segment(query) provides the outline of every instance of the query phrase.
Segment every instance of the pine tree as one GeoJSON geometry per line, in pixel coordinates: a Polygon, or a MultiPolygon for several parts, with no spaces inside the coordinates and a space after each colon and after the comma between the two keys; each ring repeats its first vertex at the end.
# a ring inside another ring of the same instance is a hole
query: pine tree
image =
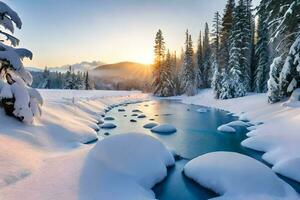
{"type": "Polygon", "coordinates": [[[221,25],[220,16],[219,12],[216,12],[215,15],[213,22],[214,22],[213,26],[214,28],[212,34],[213,38],[212,47],[213,53],[212,55],[213,59],[212,63],[213,74],[212,83],[211,87],[213,88],[215,96],[215,98],[219,98],[220,96],[222,84],[221,81],[222,81],[220,65],[220,29],[221,25]]]}
{"type": "Polygon", "coordinates": [[[169,50],[167,51],[166,57],[164,61],[163,68],[161,76],[162,87],[161,96],[165,97],[174,95],[173,82],[172,71],[173,67],[173,63],[171,55],[169,50]]]}
{"type": "Polygon", "coordinates": [[[233,97],[240,97],[245,95],[250,90],[251,80],[251,63],[252,37],[251,35],[252,31],[251,19],[252,15],[250,11],[249,5],[247,1],[240,0],[239,3],[235,9],[234,16],[234,20],[232,29],[230,37],[230,42],[229,65],[229,76],[231,79],[230,84],[232,84],[231,89],[233,89],[233,97]]]}
{"type": "Polygon", "coordinates": [[[211,85],[212,74],[211,59],[211,50],[209,36],[209,30],[208,23],[206,23],[205,26],[205,33],[203,41],[203,70],[204,72],[202,77],[203,83],[203,87],[205,88],[209,88],[211,85]]]}
{"type": "Polygon", "coordinates": [[[85,74],[84,79],[84,89],[87,90],[91,90],[92,88],[90,84],[89,75],[88,70],[85,74]]]}
{"type": "Polygon", "coordinates": [[[279,77],[282,70],[283,62],[284,62],[281,55],[273,60],[273,62],[270,67],[270,73],[268,83],[268,100],[270,103],[274,103],[280,101],[281,97],[281,93],[280,82],[279,77]]]}
{"type": "Polygon", "coordinates": [[[197,87],[199,88],[203,88],[204,86],[204,82],[203,78],[204,76],[204,71],[203,54],[202,37],[201,30],[200,32],[198,42],[196,57],[197,59],[197,87]]]}
{"type": "Polygon", "coordinates": [[[155,57],[153,67],[153,84],[152,84],[154,95],[161,96],[162,94],[163,89],[162,80],[162,76],[161,78],[163,68],[165,53],[165,44],[161,29],[160,31],[159,29],[158,31],[155,39],[154,51],[155,57]]]}
{"type": "Polygon", "coordinates": [[[233,20],[233,14],[235,6],[235,0],[228,0],[226,6],[222,20],[221,28],[220,33],[220,50],[221,48],[220,57],[220,67],[225,71],[227,71],[228,67],[229,57],[229,39],[231,32],[233,20]]]}
{"type": "Polygon", "coordinates": [[[260,93],[267,92],[267,82],[269,78],[269,69],[270,64],[269,60],[270,56],[269,45],[268,27],[267,18],[269,14],[266,10],[267,2],[266,0],[262,0],[259,8],[258,15],[257,42],[255,52],[255,57],[257,60],[255,74],[254,87],[254,91],[260,93]]]}
{"type": "Polygon", "coordinates": [[[22,21],[16,12],[4,3],[0,1],[0,17],[1,15],[0,23],[2,27],[0,34],[5,37],[5,41],[3,40],[0,41],[0,99],[0,106],[3,107],[7,115],[12,116],[22,121],[29,123],[33,122],[34,118],[40,116],[41,112],[41,106],[43,103],[43,99],[38,91],[30,87],[33,81],[30,72],[25,69],[22,62],[24,58],[32,59],[33,55],[32,52],[24,48],[15,48],[19,43],[19,39],[13,36],[15,26],[20,30],[22,26],[22,21]]]}
{"type": "Polygon", "coordinates": [[[194,60],[194,54],[192,41],[191,36],[187,29],[186,34],[186,42],[185,46],[186,46],[185,50],[184,59],[182,67],[182,87],[184,92],[189,96],[195,95],[196,93],[197,88],[196,85],[197,84],[196,77],[196,72],[194,60]]]}

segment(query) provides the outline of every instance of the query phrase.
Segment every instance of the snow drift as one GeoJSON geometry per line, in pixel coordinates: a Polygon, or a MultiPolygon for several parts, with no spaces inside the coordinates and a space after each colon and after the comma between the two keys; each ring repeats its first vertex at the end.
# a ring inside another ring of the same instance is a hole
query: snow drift
{"type": "Polygon", "coordinates": [[[275,173],[269,168],[267,166],[252,158],[241,154],[230,152],[212,152],[198,157],[188,162],[184,168],[185,175],[203,186],[212,190],[221,195],[218,199],[238,200],[242,199],[277,200],[297,200],[299,197],[292,187],[287,184],[277,177],[275,173]]]}
{"type": "Polygon", "coordinates": [[[135,199],[142,200],[146,200],[155,199],[155,196],[151,189],[155,184],[163,180],[167,173],[167,167],[175,164],[174,158],[164,145],[157,139],[148,135],[136,133],[129,133],[110,136],[98,142],[88,155],[85,168],[81,177],[80,194],[80,199],[103,199],[126,200],[131,200],[135,199]]]}

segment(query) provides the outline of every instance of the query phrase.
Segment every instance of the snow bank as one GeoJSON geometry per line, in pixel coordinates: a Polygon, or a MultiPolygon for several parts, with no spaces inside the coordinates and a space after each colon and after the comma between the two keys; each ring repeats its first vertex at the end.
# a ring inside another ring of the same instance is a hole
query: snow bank
{"type": "Polygon", "coordinates": [[[217,128],[218,131],[231,133],[235,133],[237,131],[232,127],[231,126],[224,124],[226,125],[222,125],[217,128]]]}
{"type": "Polygon", "coordinates": [[[169,134],[174,133],[178,130],[172,125],[168,124],[161,124],[163,125],[159,125],[152,128],[151,131],[155,133],[165,134],[169,134]]]}
{"type": "Polygon", "coordinates": [[[273,104],[268,104],[266,94],[250,94],[247,96],[239,98],[224,100],[220,100],[214,99],[213,91],[209,89],[206,90],[201,90],[198,95],[191,97],[183,96],[175,98],[181,99],[183,103],[207,106],[208,107],[213,107],[229,111],[233,113],[241,114],[240,120],[249,120],[253,124],[258,126],[251,128],[247,136],[251,137],[242,142],[243,146],[260,151],[266,152],[262,158],[269,163],[274,165],[273,170],[280,168],[280,170],[275,170],[280,174],[299,181],[296,174],[292,175],[288,172],[292,172],[294,166],[286,165],[280,165],[288,160],[296,159],[300,157],[300,136],[299,132],[300,128],[300,111],[299,107],[290,104],[288,103],[296,102],[299,90],[296,91],[288,102],[283,104],[279,103],[273,104]],[[277,168],[278,164],[280,167],[277,168]]]}
{"type": "Polygon", "coordinates": [[[163,180],[167,174],[167,167],[175,164],[174,158],[164,145],[157,139],[145,134],[129,133],[110,136],[98,142],[90,152],[88,156],[85,168],[81,177],[80,190],[80,199],[103,199],[126,200],[131,200],[135,199],[142,200],[146,200],[155,199],[155,196],[151,189],[155,184],[163,180]]]}
{"type": "Polygon", "coordinates": [[[138,92],[112,91],[105,91],[39,90],[44,100],[43,113],[42,117],[35,121],[34,125],[23,124],[12,118],[5,116],[3,109],[0,109],[0,187],[0,199],[10,200],[21,199],[25,200],[46,199],[78,199],[79,189],[79,176],[82,170],[79,168],[83,165],[85,156],[91,146],[83,144],[98,138],[95,129],[102,118],[105,108],[112,104],[117,105],[132,102],[138,102],[147,98],[148,96],[138,92]],[[59,179],[64,181],[56,181],[59,179]]]}
{"type": "Polygon", "coordinates": [[[230,152],[212,152],[198,157],[187,163],[184,170],[185,175],[203,186],[212,190],[221,195],[218,199],[226,199],[230,200],[237,199],[243,199],[280,200],[297,200],[299,197],[292,187],[287,184],[277,177],[275,173],[269,168],[267,166],[252,158],[241,154],[230,152]]]}

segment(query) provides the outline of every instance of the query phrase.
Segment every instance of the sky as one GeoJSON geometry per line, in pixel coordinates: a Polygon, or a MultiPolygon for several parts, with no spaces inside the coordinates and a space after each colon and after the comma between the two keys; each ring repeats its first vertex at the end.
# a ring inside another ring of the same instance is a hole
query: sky
{"type": "MultiPolygon", "coordinates": [[[[105,63],[112,63],[124,61],[133,61],[147,64],[152,62],[153,58],[153,48],[155,35],[158,29],[162,29],[168,49],[179,51],[184,43],[185,32],[188,28],[193,37],[194,43],[196,43],[200,30],[204,29],[205,22],[211,24],[213,16],[216,11],[222,12],[226,4],[226,0],[3,0],[7,4],[17,12],[23,21],[23,26],[21,30],[16,30],[15,35],[21,40],[20,47],[25,47],[29,49],[33,52],[34,56],[33,60],[24,62],[26,66],[39,67],[53,67],[85,61],[101,61],[105,63]]],[[[260,0],[254,0],[254,6],[260,0]]]]}

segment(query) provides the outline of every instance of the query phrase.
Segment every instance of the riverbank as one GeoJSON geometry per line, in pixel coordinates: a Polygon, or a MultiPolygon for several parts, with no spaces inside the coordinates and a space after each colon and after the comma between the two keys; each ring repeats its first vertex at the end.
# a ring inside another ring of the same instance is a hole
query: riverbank
{"type": "Polygon", "coordinates": [[[43,108],[42,118],[36,120],[33,125],[24,124],[12,118],[5,116],[4,111],[0,108],[0,199],[24,199],[77,199],[79,194],[79,181],[82,170],[84,166],[86,157],[92,146],[83,144],[97,139],[97,129],[99,129],[97,124],[102,117],[101,116],[109,106],[144,100],[149,96],[140,92],[116,91],[88,91],[56,90],[40,90],[45,102],[43,108]]]}
{"type": "Polygon", "coordinates": [[[214,99],[212,90],[209,89],[200,91],[198,95],[191,97],[184,96],[178,97],[174,97],[171,99],[179,99],[186,104],[191,104],[200,105],[222,109],[229,111],[237,115],[243,120],[248,120],[257,125],[246,135],[250,137],[243,141],[242,145],[249,148],[260,151],[265,152],[262,157],[267,162],[274,166],[271,168],[278,173],[294,180],[300,182],[300,175],[298,170],[300,169],[300,136],[299,132],[300,128],[300,107],[294,106],[290,107],[283,103],[271,104],[267,103],[267,94],[249,94],[248,96],[240,98],[225,100],[218,100],[214,99]]]}

